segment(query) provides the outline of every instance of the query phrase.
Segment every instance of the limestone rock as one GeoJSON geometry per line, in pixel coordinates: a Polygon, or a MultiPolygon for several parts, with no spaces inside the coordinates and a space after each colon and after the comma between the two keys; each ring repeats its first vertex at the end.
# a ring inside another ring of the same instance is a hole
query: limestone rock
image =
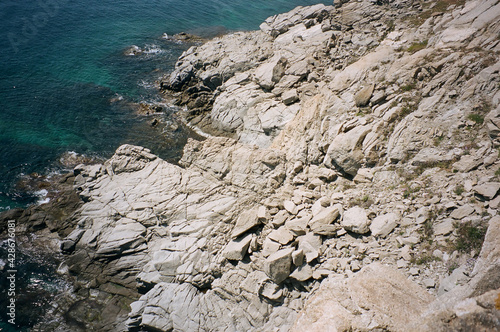
{"type": "Polygon", "coordinates": [[[283,93],[281,97],[285,105],[289,105],[299,100],[299,97],[296,89],[292,89],[283,93]]]}
{"type": "Polygon", "coordinates": [[[327,166],[333,167],[338,166],[341,170],[350,175],[355,176],[359,168],[361,168],[364,156],[360,149],[360,148],[365,137],[371,130],[371,126],[367,125],[357,127],[345,133],[337,135],[331,143],[329,147],[324,161],[327,166]]]}
{"type": "Polygon", "coordinates": [[[283,245],[285,245],[292,241],[294,238],[293,234],[287,229],[283,226],[278,229],[271,232],[268,236],[270,239],[280,243],[283,245]]]}
{"type": "Polygon", "coordinates": [[[378,326],[384,326],[391,330],[404,331],[409,323],[419,319],[426,309],[428,304],[433,300],[431,295],[396,270],[378,263],[374,263],[364,268],[348,281],[343,280],[327,279],[323,281],[320,288],[308,302],[297,318],[291,331],[314,331],[365,330],[374,329],[369,323],[375,321],[378,326]]]}
{"type": "Polygon", "coordinates": [[[230,260],[242,260],[247,252],[249,246],[253,235],[249,234],[241,238],[229,242],[225,248],[222,253],[224,257],[230,260]]]}
{"type": "Polygon", "coordinates": [[[478,194],[486,198],[487,199],[493,199],[496,195],[500,189],[500,183],[496,182],[491,182],[479,185],[473,187],[473,190],[478,194]]]}
{"type": "Polygon", "coordinates": [[[355,103],[357,107],[361,107],[366,106],[369,102],[374,90],[374,84],[372,84],[365,87],[358,92],[354,97],[355,103]]]}
{"type": "Polygon", "coordinates": [[[279,284],[285,280],[289,276],[292,262],[292,256],[293,248],[289,248],[280,250],[274,253],[267,258],[264,265],[264,271],[269,277],[272,280],[276,283],[279,284]]]}
{"type": "Polygon", "coordinates": [[[343,226],[345,230],[360,234],[364,234],[368,232],[370,223],[366,212],[364,208],[358,207],[353,207],[345,211],[341,222],[341,226],[343,226]]]}
{"type": "Polygon", "coordinates": [[[255,70],[254,77],[256,81],[263,89],[268,90],[272,90],[275,84],[284,76],[287,64],[286,58],[282,57],[275,57],[268,62],[260,66],[255,70]]]}
{"type": "Polygon", "coordinates": [[[257,215],[257,210],[258,209],[254,208],[244,212],[239,216],[237,220],[234,228],[231,234],[233,238],[235,238],[243,234],[247,231],[260,224],[260,222],[257,215]]]}
{"type": "Polygon", "coordinates": [[[394,213],[389,213],[387,214],[378,216],[372,221],[369,227],[371,232],[373,236],[378,236],[384,238],[393,231],[392,230],[397,226],[398,215],[394,213]]]}
{"type": "Polygon", "coordinates": [[[476,210],[470,205],[464,205],[454,210],[450,215],[450,217],[454,219],[463,219],[463,218],[468,216],[474,212],[476,210]]]}

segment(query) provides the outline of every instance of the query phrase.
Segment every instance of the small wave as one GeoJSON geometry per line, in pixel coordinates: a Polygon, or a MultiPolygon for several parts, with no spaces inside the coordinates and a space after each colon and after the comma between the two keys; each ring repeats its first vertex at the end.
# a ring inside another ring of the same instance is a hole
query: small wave
{"type": "Polygon", "coordinates": [[[39,198],[37,202],[38,205],[46,204],[50,202],[50,198],[47,197],[48,193],[49,192],[45,189],[44,189],[34,192],[34,195],[39,198]]]}

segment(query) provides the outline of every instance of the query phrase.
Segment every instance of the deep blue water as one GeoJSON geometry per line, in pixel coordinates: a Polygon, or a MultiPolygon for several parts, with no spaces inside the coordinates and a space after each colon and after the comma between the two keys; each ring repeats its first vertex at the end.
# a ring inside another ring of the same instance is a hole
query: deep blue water
{"type": "MultiPolygon", "coordinates": [[[[163,157],[175,159],[179,146],[186,137],[186,132],[165,133],[149,126],[150,118],[136,116],[131,103],[142,101],[158,101],[156,79],[172,70],[176,59],[189,45],[177,44],[161,38],[164,32],[170,35],[183,31],[210,37],[222,31],[258,29],[259,24],[269,16],[290,10],[297,6],[328,2],[313,0],[235,0],[231,1],[209,0],[152,0],[148,1],[128,0],[0,0],[0,210],[33,203],[35,198],[18,185],[25,175],[36,172],[44,175],[63,167],[58,161],[65,152],[71,151],[91,157],[109,157],[120,144],[127,143],[146,146],[163,157]],[[123,51],[134,44],[151,52],[138,56],[126,56],[123,51]]],[[[56,286],[47,289],[48,294],[58,291],[57,281],[51,281],[50,272],[43,269],[28,256],[21,263],[27,272],[23,282],[30,284],[30,273],[39,273],[39,279],[56,286]]],[[[7,328],[0,320],[0,328],[7,328]]]]}
{"type": "Polygon", "coordinates": [[[160,37],[163,33],[174,34],[183,31],[209,36],[225,30],[255,30],[266,17],[290,10],[299,5],[309,5],[322,2],[315,0],[235,0],[231,1],[209,0],[82,0],[78,1],[60,0],[1,0],[0,5],[0,211],[9,207],[22,206],[33,202],[33,198],[16,185],[22,176],[33,172],[46,173],[60,166],[57,162],[63,152],[72,151],[89,156],[109,157],[121,143],[143,144],[166,159],[179,152],[172,147],[186,137],[177,137],[177,142],[161,142],[163,137],[153,130],[148,130],[147,119],[138,117],[131,110],[129,102],[157,100],[155,82],[163,73],[171,71],[176,59],[187,46],[168,42],[160,37]],[[141,56],[125,56],[123,51],[132,45],[155,51],[141,56]]]}

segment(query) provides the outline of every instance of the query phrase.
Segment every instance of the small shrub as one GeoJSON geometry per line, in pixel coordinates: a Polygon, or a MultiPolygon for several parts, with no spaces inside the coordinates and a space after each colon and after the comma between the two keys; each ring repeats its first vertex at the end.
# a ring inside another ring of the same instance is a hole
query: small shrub
{"type": "Polygon", "coordinates": [[[437,261],[441,261],[442,259],[438,257],[434,256],[430,254],[423,254],[421,255],[415,259],[414,263],[418,265],[426,265],[432,262],[437,261]]]}
{"type": "Polygon", "coordinates": [[[497,177],[500,176],[500,168],[496,170],[498,171],[495,172],[495,174],[497,177]]]}
{"type": "Polygon", "coordinates": [[[461,223],[455,225],[456,229],[457,237],[454,244],[454,249],[465,253],[469,253],[474,250],[477,254],[480,252],[486,234],[487,228],[486,226],[480,224],[475,226],[470,220],[469,222],[461,223]]]}
{"type": "Polygon", "coordinates": [[[425,41],[417,42],[414,43],[408,47],[407,51],[412,54],[417,52],[421,50],[426,48],[428,43],[428,40],[423,40],[425,41]]]}
{"type": "Polygon", "coordinates": [[[457,185],[454,190],[454,193],[458,196],[459,196],[463,194],[465,190],[463,186],[464,185],[457,185]]]}
{"type": "Polygon", "coordinates": [[[416,88],[416,84],[413,82],[411,83],[410,83],[401,87],[401,90],[405,92],[411,91],[412,90],[416,88]]]}
{"type": "Polygon", "coordinates": [[[480,125],[484,123],[484,116],[480,115],[482,114],[472,113],[474,114],[469,114],[467,118],[475,123],[480,125]]]}

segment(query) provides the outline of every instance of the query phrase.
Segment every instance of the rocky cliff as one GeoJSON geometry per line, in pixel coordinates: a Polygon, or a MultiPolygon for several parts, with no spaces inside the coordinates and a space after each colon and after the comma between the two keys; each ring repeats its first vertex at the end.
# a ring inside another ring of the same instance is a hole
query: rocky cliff
{"type": "MultiPolygon", "coordinates": [[[[500,330],[500,216],[496,215],[500,199],[500,140],[500,3],[496,0],[463,1],[459,0],[422,1],[400,0],[347,2],[301,8],[268,18],[257,31],[232,33],[187,50],[180,58],[173,73],[160,84],[166,98],[183,107],[182,115],[190,125],[207,132],[205,141],[190,140],[178,165],[170,164],[140,147],[124,145],[105,164],[75,168],[74,187],[82,201],[70,219],[74,230],[62,233],[61,249],[66,255],[67,272],[75,278],[76,292],[65,299],[73,307],[64,324],[75,329],[150,331],[488,331],[500,330]]],[[[68,309],[59,307],[53,315],[68,309]]]]}

